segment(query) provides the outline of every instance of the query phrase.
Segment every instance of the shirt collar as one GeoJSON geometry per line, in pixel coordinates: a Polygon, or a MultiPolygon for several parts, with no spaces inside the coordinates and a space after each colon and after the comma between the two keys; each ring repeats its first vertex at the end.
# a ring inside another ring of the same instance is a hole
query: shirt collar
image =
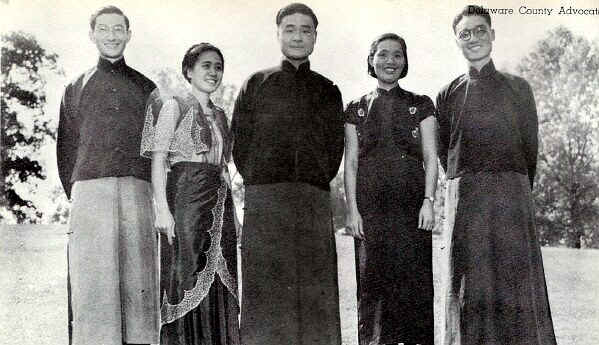
{"type": "Polygon", "coordinates": [[[494,64],[492,60],[490,60],[485,66],[484,65],[480,71],[480,72],[475,68],[470,66],[468,74],[469,78],[474,79],[479,79],[483,78],[488,77],[494,74],[496,71],[494,64]]]}
{"type": "Polygon", "coordinates": [[[100,57],[97,65],[98,69],[108,72],[112,71],[113,70],[120,72],[124,72],[125,71],[127,66],[124,57],[123,57],[119,59],[113,63],[108,60],[104,58],[100,57]]]}
{"type": "Polygon", "coordinates": [[[296,69],[294,65],[289,61],[287,59],[283,59],[282,64],[281,62],[282,70],[285,71],[293,73],[304,74],[310,71],[310,63],[311,62],[307,61],[303,63],[296,69]]]}

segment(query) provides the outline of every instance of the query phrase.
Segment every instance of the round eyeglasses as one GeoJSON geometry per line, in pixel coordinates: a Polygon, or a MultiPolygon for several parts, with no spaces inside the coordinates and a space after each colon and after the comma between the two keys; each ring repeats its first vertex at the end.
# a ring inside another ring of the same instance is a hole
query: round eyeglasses
{"type": "Polygon", "coordinates": [[[111,28],[109,26],[105,25],[97,25],[95,29],[95,31],[98,35],[103,36],[107,36],[112,32],[114,36],[120,37],[124,36],[126,34],[127,30],[124,26],[120,25],[116,25],[111,28]]]}
{"type": "Polygon", "coordinates": [[[472,29],[465,29],[459,32],[458,34],[458,38],[463,41],[467,41],[471,39],[473,35],[477,38],[480,39],[486,38],[489,31],[487,29],[484,25],[480,25],[472,29]]]}

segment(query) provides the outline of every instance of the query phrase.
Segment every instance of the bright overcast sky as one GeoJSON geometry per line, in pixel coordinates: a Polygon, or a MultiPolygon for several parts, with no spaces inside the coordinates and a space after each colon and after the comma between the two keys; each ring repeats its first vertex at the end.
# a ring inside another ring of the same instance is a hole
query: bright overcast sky
{"type": "MultiPolygon", "coordinates": [[[[239,85],[253,72],[279,63],[281,57],[276,38],[275,16],[278,9],[292,1],[268,0],[178,0],[164,1],[144,0],[98,1],[81,0],[77,1],[0,0],[0,27],[2,31],[21,30],[34,34],[44,48],[59,55],[59,63],[68,77],[49,83],[47,114],[57,118],[58,102],[65,83],[96,63],[97,53],[88,36],[90,14],[101,6],[113,4],[121,8],[129,17],[133,36],[124,53],[128,64],[146,74],[154,70],[169,67],[178,70],[182,56],[190,45],[201,42],[210,42],[221,48],[225,58],[224,83],[239,85]]],[[[404,37],[407,43],[409,62],[409,74],[400,84],[408,90],[434,97],[440,88],[465,70],[465,64],[455,44],[451,24],[453,17],[469,1],[367,0],[313,0],[304,2],[312,7],[319,19],[318,36],[311,62],[311,67],[339,84],[345,103],[373,88],[376,81],[367,76],[365,63],[370,43],[374,37],[386,32],[395,32],[404,37]]],[[[513,71],[518,63],[549,30],[561,25],[591,40],[599,40],[599,15],[558,15],[561,6],[580,8],[599,8],[599,0],[512,1],[485,1],[478,3],[488,8],[512,8],[514,15],[493,15],[493,24],[496,34],[493,50],[493,58],[498,68],[513,71]],[[552,9],[551,14],[519,14],[524,9],[552,9]]],[[[47,149],[47,165],[50,178],[55,179],[55,160],[52,147],[47,149]]]]}
{"type": "MultiPolygon", "coordinates": [[[[204,41],[211,42],[222,49],[226,62],[224,82],[239,85],[252,72],[278,63],[280,58],[274,21],[277,10],[291,1],[273,0],[220,0],[154,1],[150,0],[100,1],[30,1],[4,0],[9,5],[0,4],[3,30],[21,29],[34,34],[46,48],[57,53],[69,79],[94,64],[97,56],[96,49],[88,39],[89,15],[100,6],[110,4],[118,5],[130,18],[133,35],[125,53],[128,63],[143,72],[165,67],[179,68],[182,55],[190,45],[204,41]]],[[[342,90],[345,102],[373,87],[375,81],[366,75],[365,59],[370,43],[375,36],[385,32],[395,32],[406,38],[411,71],[402,83],[408,89],[433,96],[439,88],[464,70],[463,60],[454,42],[451,27],[452,17],[469,1],[365,0],[314,0],[304,2],[314,9],[320,22],[315,50],[311,58],[313,68],[336,82],[342,90]]],[[[498,67],[513,68],[539,38],[543,37],[546,31],[562,23],[577,33],[595,40],[599,35],[599,15],[573,16],[556,15],[560,7],[599,8],[599,0],[575,1],[518,1],[484,1],[483,6],[491,8],[513,8],[514,15],[496,15],[492,18],[497,38],[494,45],[494,59],[498,67]],[[552,8],[551,16],[518,14],[521,5],[530,8],[552,8]]]]}

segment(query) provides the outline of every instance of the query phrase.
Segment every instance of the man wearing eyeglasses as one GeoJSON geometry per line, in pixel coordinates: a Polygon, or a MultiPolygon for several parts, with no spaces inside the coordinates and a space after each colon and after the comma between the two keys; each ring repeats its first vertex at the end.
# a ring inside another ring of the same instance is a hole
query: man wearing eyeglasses
{"type": "Polygon", "coordinates": [[[556,344],[547,293],[540,248],[537,241],[531,192],[535,173],[538,143],[537,134],[537,113],[532,91],[528,83],[520,77],[497,71],[491,58],[492,45],[495,35],[488,12],[480,6],[467,6],[454,18],[453,25],[456,43],[466,60],[469,72],[460,76],[443,88],[437,98],[440,143],[440,158],[448,179],[446,206],[446,217],[449,257],[446,284],[446,302],[445,345],[501,345],[556,344]]]}
{"type": "Polygon", "coordinates": [[[158,258],[157,235],[153,228],[150,182],[150,160],[143,159],[139,154],[146,102],[156,86],[153,82],[126,64],[122,54],[131,37],[128,18],[117,7],[109,6],[100,9],[91,16],[89,37],[96,47],[100,56],[97,64],[66,87],[61,104],[57,143],[58,170],[65,192],[72,202],[67,253],[68,263],[68,277],[69,343],[80,345],[93,344],[114,345],[159,343],[159,323],[158,258]]]}

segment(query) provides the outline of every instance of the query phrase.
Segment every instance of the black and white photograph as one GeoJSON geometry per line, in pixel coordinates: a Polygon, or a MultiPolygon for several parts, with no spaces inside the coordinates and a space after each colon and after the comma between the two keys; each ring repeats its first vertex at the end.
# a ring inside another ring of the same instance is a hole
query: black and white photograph
{"type": "Polygon", "coordinates": [[[330,0],[171,0],[0,0],[1,72],[0,171],[0,345],[593,345],[599,336],[599,0],[502,1],[330,0]]]}

